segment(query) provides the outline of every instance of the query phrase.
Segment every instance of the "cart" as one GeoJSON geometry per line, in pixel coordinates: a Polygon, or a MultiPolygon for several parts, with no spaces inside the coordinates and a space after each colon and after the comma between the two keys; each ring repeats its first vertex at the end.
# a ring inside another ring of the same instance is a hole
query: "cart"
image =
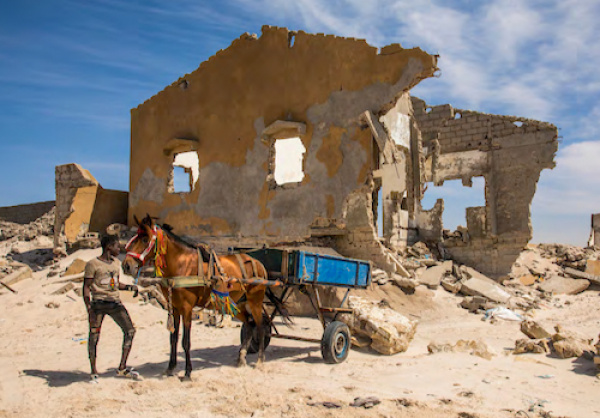
{"type": "MultiPolygon", "coordinates": [[[[277,338],[320,343],[323,357],[326,363],[335,364],[345,361],[349,353],[351,341],[351,334],[347,325],[336,318],[342,313],[352,313],[352,309],[343,307],[351,290],[358,288],[365,288],[371,284],[371,262],[320,253],[314,250],[266,248],[244,252],[262,262],[269,274],[269,279],[276,279],[283,283],[283,286],[267,288],[265,305],[272,311],[265,310],[263,323],[265,327],[265,335],[264,346],[267,347],[271,338],[277,338]],[[306,294],[324,330],[322,338],[318,339],[281,334],[272,320],[278,315],[282,315],[278,307],[283,305],[292,293],[292,289],[297,289],[306,294]],[[339,307],[327,307],[322,305],[318,286],[333,286],[347,289],[339,307]]],[[[255,331],[249,350],[250,354],[258,351],[258,337],[255,331]]],[[[242,342],[250,329],[245,324],[241,330],[242,342]]]]}

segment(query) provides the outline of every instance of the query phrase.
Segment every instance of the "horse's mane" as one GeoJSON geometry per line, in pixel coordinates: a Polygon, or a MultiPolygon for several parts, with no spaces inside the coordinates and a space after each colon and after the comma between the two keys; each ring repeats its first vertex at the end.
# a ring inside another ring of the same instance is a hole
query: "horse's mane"
{"type": "Polygon", "coordinates": [[[188,241],[182,237],[178,235],[173,232],[173,227],[168,224],[164,224],[160,227],[167,233],[167,235],[171,238],[177,242],[185,246],[190,249],[199,250],[202,256],[204,262],[209,262],[210,258],[210,248],[207,243],[203,243],[195,244],[188,241]]]}

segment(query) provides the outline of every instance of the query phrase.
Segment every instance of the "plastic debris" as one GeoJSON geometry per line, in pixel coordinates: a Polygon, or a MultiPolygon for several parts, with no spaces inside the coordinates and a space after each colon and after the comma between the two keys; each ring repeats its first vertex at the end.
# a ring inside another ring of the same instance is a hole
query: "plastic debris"
{"type": "Polygon", "coordinates": [[[523,321],[524,319],[522,316],[507,308],[503,307],[499,307],[495,308],[486,310],[484,316],[483,320],[492,319],[498,319],[510,321],[523,321]]]}

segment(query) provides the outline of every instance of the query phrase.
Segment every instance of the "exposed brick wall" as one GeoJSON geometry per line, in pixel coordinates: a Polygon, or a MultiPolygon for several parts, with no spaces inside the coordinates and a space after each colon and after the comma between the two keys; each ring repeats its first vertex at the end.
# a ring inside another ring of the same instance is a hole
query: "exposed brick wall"
{"type": "MultiPolygon", "coordinates": [[[[413,114],[421,133],[423,147],[427,149],[426,158],[430,158],[431,173],[426,175],[437,183],[461,177],[464,184],[468,184],[472,176],[484,176],[486,183],[485,188],[486,208],[467,208],[467,221],[469,234],[462,239],[450,239],[442,240],[449,253],[456,260],[474,267],[484,273],[494,276],[501,276],[507,273],[520,252],[531,238],[530,206],[540,174],[543,169],[555,167],[553,159],[558,147],[556,127],[548,123],[512,116],[494,115],[453,108],[449,105],[429,107],[423,100],[412,97],[413,114]],[[478,151],[485,154],[485,158],[477,161],[477,171],[461,160],[467,151],[478,151]],[[439,155],[445,155],[443,166],[439,162],[439,155]],[[448,170],[448,165],[453,165],[454,170],[448,170]]],[[[433,224],[426,218],[417,214],[421,238],[432,239],[421,233],[433,224]]]]}
{"type": "Polygon", "coordinates": [[[51,210],[55,205],[55,201],[45,201],[36,203],[13,206],[0,207],[0,219],[20,224],[27,224],[37,219],[51,210]]]}

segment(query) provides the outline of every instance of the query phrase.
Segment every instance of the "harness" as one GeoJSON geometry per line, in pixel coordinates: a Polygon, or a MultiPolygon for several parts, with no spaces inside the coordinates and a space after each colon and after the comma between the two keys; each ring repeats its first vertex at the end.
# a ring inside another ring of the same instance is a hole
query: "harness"
{"type": "MultiPolygon", "coordinates": [[[[242,278],[227,277],[218,257],[213,249],[209,247],[208,271],[205,276],[204,263],[200,248],[197,248],[198,254],[198,274],[194,276],[184,276],[164,277],[163,274],[166,267],[166,258],[167,246],[164,232],[160,226],[153,224],[148,245],[141,254],[130,251],[130,247],[141,235],[147,232],[140,227],[137,234],[126,244],[127,255],[139,261],[138,277],[142,267],[148,262],[150,253],[156,247],[154,260],[155,276],[161,278],[161,286],[168,288],[168,316],[167,327],[170,332],[174,332],[174,322],[172,300],[172,292],[174,288],[196,287],[201,286],[210,288],[210,298],[215,308],[220,310],[223,315],[227,314],[233,316],[239,314],[239,309],[227,291],[220,291],[214,288],[221,281],[227,288],[231,283],[239,282],[245,293],[247,284],[276,286],[284,284],[277,280],[266,280],[258,277],[258,263],[254,258],[244,261],[240,254],[234,254],[242,274],[242,278]],[[249,278],[245,268],[246,262],[251,262],[252,266],[253,277],[249,278]]],[[[203,307],[208,304],[208,299],[203,307]]]]}

